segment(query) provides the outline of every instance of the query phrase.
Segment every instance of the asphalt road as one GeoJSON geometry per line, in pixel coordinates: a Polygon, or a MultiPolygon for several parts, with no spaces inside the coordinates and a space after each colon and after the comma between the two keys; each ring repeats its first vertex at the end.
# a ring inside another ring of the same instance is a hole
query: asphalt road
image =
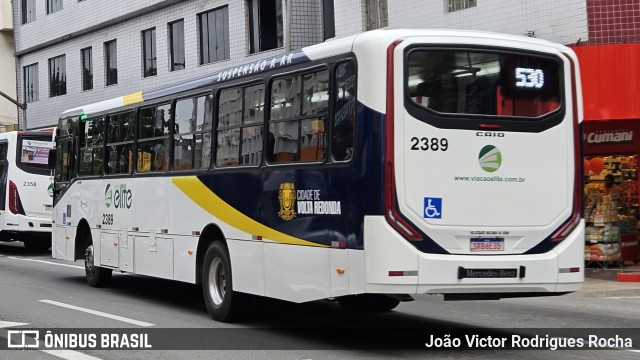
{"type": "Polygon", "coordinates": [[[262,299],[258,300],[249,320],[239,324],[218,323],[208,317],[199,288],[193,285],[125,274],[114,274],[111,286],[102,290],[86,286],[82,262],[70,263],[51,259],[48,253],[29,253],[18,243],[0,243],[0,329],[0,344],[7,344],[8,330],[25,329],[57,330],[64,328],[98,334],[116,332],[148,334],[153,349],[139,350],[0,350],[1,359],[262,359],[416,359],[431,358],[458,359],[471,357],[481,359],[509,358],[542,359],[591,359],[595,358],[640,359],[640,283],[621,283],[589,277],[583,291],[566,296],[492,301],[467,301],[445,302],[437,295],[418,295],[415,301],[401,304],[396,310],[385,314],[367,315],[347,313],[334,302],[326,301],[298,304],[262,299]],[[429,333],[441,338],[446,334],[462,338],[466,334],[479,333],[481,337],[508,338],[515,334],[544,335],[562,328],[570,328],[567,337],[583,336],[578,334],[634,335],[632,348],[617,350],[500,350],[428,349],[422,345],[430,339],[429,333]]]}

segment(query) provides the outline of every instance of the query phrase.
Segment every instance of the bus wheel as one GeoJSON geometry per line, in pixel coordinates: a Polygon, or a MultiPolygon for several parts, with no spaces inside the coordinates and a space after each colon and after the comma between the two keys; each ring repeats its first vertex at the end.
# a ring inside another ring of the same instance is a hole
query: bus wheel
{"type": "Polygon", "coordinates": [[[400,300],[381,294],[362,294],[358,295],[345,296],[338,299],[338,302],[343,309],[354,312],[363,313],[377,313],[386,312],[391,310],[398,306],[400,300]]]}
{"type": "Polygon", "coordinates": [[[202,285],[205,303],[209,314],[214,320],[224,322],[232,322],[240,319],[242,315],[246,315],[249,311],[251,298],[250,295],[236,292],[233,291],[232,282],[232,274],[230,258],[226,246],[220,242],[215,242],[210,245],[205,254],[202,271],[202,285]]]}
{"type": "Polygon", "coordinates": [[[94,262],[94,249],[90,233],[86,234],[85,262],[85,268],[86,280],[90,287],[103,287],[107,286],[111,279],[112,274],[112,270],[96,266],[94,262]]]}

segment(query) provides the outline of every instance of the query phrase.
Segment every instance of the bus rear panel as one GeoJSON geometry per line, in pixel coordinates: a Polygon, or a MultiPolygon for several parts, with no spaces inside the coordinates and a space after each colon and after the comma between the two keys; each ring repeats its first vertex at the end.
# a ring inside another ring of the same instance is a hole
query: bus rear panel
{"type": "Polygon", "coordinates": [[[571,50],[548,43],[522,41],[514,38],[483,40],[467,37],[442,38],[413,36],[396,41],[387,49],[387,97],[385,127],[385,216],[370,216],[365,219],[365,239],[367,290],[375,292],[444,293],[446,299],[486,299],[521,296],[551,295],[580,290],[583,280],[583,262],[584,224],[581,218],[580,188],[579,85],[576,59],[571,50]]]}

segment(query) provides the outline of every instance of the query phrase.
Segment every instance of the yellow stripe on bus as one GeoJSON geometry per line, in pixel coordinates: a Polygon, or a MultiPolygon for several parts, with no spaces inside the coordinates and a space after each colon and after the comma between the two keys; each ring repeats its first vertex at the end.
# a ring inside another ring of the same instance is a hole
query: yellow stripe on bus
{"type": "Polygon", "coordinates": [[[123,100],[124,106],[130,105],[143,102],[142,92],[139,92],[135,93],[123,96],[123,100]]]}
{"type": "Polygon", "coordinates": [[[266,239],[272,240],[279,243],[286,244],[324,247],[328,246],[311,242],[294,237],[268,227],[250,218],[234,208],[219,197],[196,177],[178,177],[172,179],[173,184],[196,204],[209,213],[227,224],[233,227],[250,234],[261,236],[266,239]]]}

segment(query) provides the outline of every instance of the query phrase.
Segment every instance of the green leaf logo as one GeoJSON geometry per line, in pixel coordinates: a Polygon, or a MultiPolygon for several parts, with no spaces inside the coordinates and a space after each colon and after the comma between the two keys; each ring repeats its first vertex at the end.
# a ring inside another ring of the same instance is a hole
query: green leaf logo
{"type": "Polygon", "coordinates": [[[500,168],[502,161],[502,155],[500,151],[495,146],[491,145],[485,145],[481,150],[478,157],[479,159],[479,163],[483,170],[490,173],[494,172],[500,168]]]}

